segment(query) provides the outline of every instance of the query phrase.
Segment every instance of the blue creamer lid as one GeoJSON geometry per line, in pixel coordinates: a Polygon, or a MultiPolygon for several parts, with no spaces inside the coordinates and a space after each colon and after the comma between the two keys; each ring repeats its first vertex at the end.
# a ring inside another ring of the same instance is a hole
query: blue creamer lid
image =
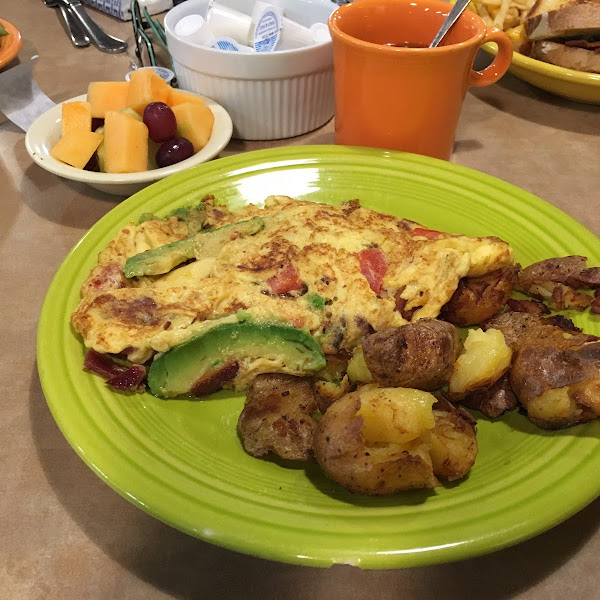
{"type": "Polygon", "coordinates": [[[229,37],[221,36],[222,37],[217,37],[206,43],[205,46],[214,49],[233,52],[249,53],[252,52],[252,49],[246,46],[241,45],[234,39],[229,37]]]}

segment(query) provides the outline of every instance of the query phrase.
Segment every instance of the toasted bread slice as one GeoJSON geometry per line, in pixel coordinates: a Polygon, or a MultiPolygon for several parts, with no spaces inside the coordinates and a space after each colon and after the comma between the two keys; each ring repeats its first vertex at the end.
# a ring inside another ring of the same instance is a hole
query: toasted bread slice
{"type": "Polygon", "coordinates": [[[533,41],[550,39],[571,38],[600,35],[600,0],[537,0],[527,16],[525,23],[525,27],[528,38],[533,41]]]}
{"type": "Polygon", "coordinates": [[[546,40],[533,42],[531,57],[549,63],[559,66],[585,72],[600,73],[600,53],[577,47],[569,47],[564,44],[546,40]]]}

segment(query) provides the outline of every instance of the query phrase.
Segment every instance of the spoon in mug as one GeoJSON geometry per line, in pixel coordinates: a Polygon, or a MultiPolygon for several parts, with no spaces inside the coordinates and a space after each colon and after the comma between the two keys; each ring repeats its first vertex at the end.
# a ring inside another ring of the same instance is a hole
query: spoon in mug
{"type": "Polygon", "coordinates": [[[429,48],[434,48],[438,46],[446,34],[462,13],[470,2],[470,0],[457,0],[451,10],[442,24],[442,25],[429,46],[429,48]]]}

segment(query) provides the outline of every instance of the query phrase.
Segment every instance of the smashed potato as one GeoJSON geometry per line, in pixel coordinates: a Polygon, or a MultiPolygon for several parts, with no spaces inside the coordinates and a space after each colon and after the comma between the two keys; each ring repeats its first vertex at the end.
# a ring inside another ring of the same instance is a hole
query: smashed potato
{"type": "Polygon", "coordinates": [[[510,368],[512,352],[507,344],[501,331],[494,329],[489,329],[485,332],[480,329],[470,330],[464,344],[464,352],[457,358],[449,383],[449,392],[452,399],[459,399],[476,390],[490,387],[510,368]]]}
{"type": "MultiPolygon", "coordinates": [[[[425,428],[419,433],[414,429],[408,433],[403,427],[398,434],[412,438],[403,443],[366,440],[363,434],[365,419],[359,412],[361,408],[361,388],[355,392],[348,394],[331,405],[318,424],[314,442],[314,455],[317,462],[329,478],[355,493],[374,495],[387,495],[414,488],[432,488],[440,484],[434,474],[428,444],[419,436],[429,430],[425,428]]],[[[376,437],[386,437],[389,425],[382,422],[380,431],[372,424],[369,430],[377,432],[376,437]]],[[[401,396],[403,389],[388,389],[387,395],[397,394],[401,396]]],[[[431,415],[431,406],[435,400],[432,395],[428,411],[431,415]]],[[[417,405],[416,412],[424,409],[423,405],[417,405]]],[[[382,406],[388,402],[382,396],[382,406]]],[[[434,425],[432,417],[430,428],[434,425]]]]}
{"type": "Polygon", "coordinates": [[[564,349],[532,345],[523,347],[519,351],[510,375],[511,384],[532,422],[542,428],[553,429],[566,427],[592,420],[600,416],[600,342],[591,342],[580,346],[572,346],[564,349]]]}
{"type": "Polygon", "coordinates": [[[443,398],[439,398],[433,408],[433,413],[435,425],[430,435],[430,452],[434,473],[438,477],[451,481],[462,478],[471,468],[475,462],[478,451],[476,435],[476,422],[467,411],[454,405],[443,398]]]}
{"type": "Polygon", "coordinates": [[[495,315],[504,307],[512,292],[517,278],[519,266],[510,266],[479,277],[466,277],[460,280],[456,290],[450,299],[441,309],[440,318],[456,325],[463,326],[479,324],[495,315]]]}
{"type": "Polygon", "coordinates": [[[477,452],[474,421],[465,411],[422,391],[402,388],[380,388],[375,385],[366,385],[336,401],[319,422],[315,436],[314,449],[315,458],[328,477],[356,494],[386,495],[417,488],[432,488],[440,485],[438,478],[453,480],[464,476],[474,463],[477,452]]]}

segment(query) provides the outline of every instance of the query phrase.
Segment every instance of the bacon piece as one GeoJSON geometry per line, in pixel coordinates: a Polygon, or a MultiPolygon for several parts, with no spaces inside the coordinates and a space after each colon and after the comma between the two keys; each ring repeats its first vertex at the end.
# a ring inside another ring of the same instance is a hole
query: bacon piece
{"type": "Polygon", "coordinates": [[[376,294],[380,292],[382,285],[382,281],[387,271],[387,259],[385,254],[380,248],[369,248],[359,252],[358,255],[361,272],[368,282],[371,288],[376,294]]]}
{"type": "Polygon", "coordinates": [[[90,275],[82,287],[82,295],[85,296],[92,294],[97,294],[120,288],[127,287],[130,285],[119,264],[113,261],[103,265],[99,265],[93,269],[90,275]]]}
{"type": "Polygon", "coordinates": [[[142,365],[134,365],[107,381],[107,385],[112,388],[120,391],[129,390],[134,390],[138,389],[146,374],[146,368],[142,365]]]}
{"type": "Polygon", "coordinates": [[[107,379],[112,379],[127,371],[127,367],[92,349],[89,349],[86,354],[84,363],[84,367],[90,371],[102,376],[107,379]]]}
{"type": "Polygon", "coordinates": [[[83,367],[107,379],[107,385],[112,388],[118,390],[131,390],[138,389],[146,374],[146,368],[141,365],[134,365],[130,367],[125,366],[90,348],[86,354],[83,367]]]}
{"type": "Polygon", "coordinates": [[[292,291],[301,290],[303,285],[299,278],[299,274],[291,263],[288,263],[278,274],[268,279],[267,283],[276,294],[284,294],[292,291]]]}
{"type": "Polygon", "coordinates": [[[225,384],[233,380],[236,376],[239,370],[239,362],[231,360],[207,372],[194,383],[191,389],[191,394],[197,397],[207,395],[217,391],[222,388],[225,384]]]}

